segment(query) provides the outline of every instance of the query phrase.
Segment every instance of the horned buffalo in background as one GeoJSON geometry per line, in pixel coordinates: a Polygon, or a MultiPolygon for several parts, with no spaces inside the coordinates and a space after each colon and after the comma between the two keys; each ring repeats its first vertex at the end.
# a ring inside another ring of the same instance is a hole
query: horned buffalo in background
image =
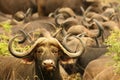
{"type": "MultiPolygon", "coordinates": [[[[79,25],[75,25],[69,28],[67,32],[68,35],[71,34],[75,36],[75,35],[79,36],[77,35],[82,35],[79,37],[84,44],[85,50],[77,59],[75,63],[73,63],[75,67],[77,70],[76,72],[78,72],[82,74],[84,73],[84,69],[85,69],[89,62],[99,57],[107,52],[107,47],[103,46],[105,47],[102,47],[98,45],[96,45],[94,38],[98,38],[99,37],[103,34],[104,30],[98,21],[94,19],[93,21],[95,22],[98,27],[99,30],[98,30],[94,32],[94,30],[90,30],[86,28],[83,26],[79,25]],[[90,34],[94,34],[95,35],[90,35],[90,34]]],[[[63,39],[63,43],[65,43],[67,48],[69,49],[67,50],[75,51],[79,50],[80,45],[77,45],[77,43],[77,41],[73,42],[75,41],[71,41],[75,39],[69,38],[70,36],[67,38],[66,37],[63,39]],[[76,45],[72,46],[74,44],[76,44],[76,45]]],[[[70,74],[72,71],[70,73],[71,67],[70,65],[70,67],[65,65],[65,67],[70,74]]]]}
{"type": "Polygon", "coordinates": [[[120,74],[118,73],[116,73],[115,69],[116,71],[116,69],[114,65],[115,61],[110,57],[112,56],[107,55],[103,55],[105,56],[102,56],[99,58],[90,62],[87,67],[86,66],[85,72],[83,76],[83,80],[119,80],[120,78],[120,74]]]}
{"type": "Polygon", "coordinates": [[[16,0],[10,0],[12,1],[6,0],[0,0],[0,11],[7,14],[14,14],[18,11],[21,11],[26,12],[28,8],[32,8],[34,13],[35,10],[36,12],[36,7],[35,3],[36,5],[35,0],[18,0],[20,1],[16,0]]]}
{"type": "MultiPolygon", "coordinates": [[[[93,60],[98,58],[103,55],[108,51],[106,47],[93,47],[96,45],[95,42],[92,38],[86,37],[80,37],[80,38],[84,45],[85,49],[85,51],[76,59],[74,59],[74,62],[70,63],[69,62],[63,63],[63,66],[65,69],[69,74],[79,72],[82,76],[86,67],[89,63],[90,62],[93,60]],[[73,68],[74,66],[74,70],[73,68]]],[[[77,44],[77,42],[74,38],[73,40],[71,36],[70,38],[66,38],[68,39],[66,43],[66,45],[68,49],[68,50],[73,51],[78,51],[79,50],[81,45],[77,44]]]]}
{"type": "Polygon", "coordinates": [[[99,0],[83,0],[83,2],[84,6],[83,4],[84,9],[87,9],[90,5],[92,7],[90,11],[94,12],[99,13],[103,12],[102,7],[101,1],[99,0]]]}
{"type": "Polygon", "coordinates": [[[18,33],[19,29],[23,30],[27,33],[29,42],[33,42],[38,38],[41,36],[42,36],[40,32],[41,32],[41,29],[47,29],[45,30],[50,31],[48,32],[52,35],[54,35],[57,30],[56,26],[55,25],[54,18],[45,17],[39,20],[31,21],[27,23],[23,24],[13,25],[12,29],[12,33],[13,35],[17,33],[18,33]]]}
{"type": "MultiPolygon", "coordinates": [[[[76,58],[76,57],[80,56],[84,49],[83,46],[80,51],[72,53],[72,52],[67,51],[61,43],[56,39],[50,36],[50,33],[45,30],[43,34],[44,36],[44,33],[47,34],[45,37],[41,37],[36,40],[33,45],[31,45],[30,49],[26,50],[28,51],[20,52],[13,49],[13,42],[14,42],[16,38],[21,37],[21,35],[17,35],[10,40],[8,46],[8,48],[10,52],[14,57],[21,58],[30,62],[27,64],[22,64],[20,60],[13,59],[13,60],[6,58],[8,59],[5,63],[5,65],[7,65],[7,66],[1,69],[1,72],[0,79],[4,80],[8,80],[10,79],[14,80],[15,79],[20,80],[24,79],[22,80],[28,79],[32,80],[36,79],[45,80],[62,80],[62,78],[60,72],[59,65],[59,60],[60,60],[62,56],[66,55],[72,58],[76,58]],[[9,64],[6,64],[8,62],[9,62],[9,64]]],[[[22,43],[26,40],[26,36],[25,32],[21,31],[23,36],[24,36],[23,40],[17,42],[22,43]]],[[[2,60],[3,62],[2,66],[4,66],[4,60],[2,60]]]]}
{"type": "MultiPolygon", "coordinates": [[[[91,5],[95,5],[96,7],[97,8],[100,3],[100,1],[99,0],[95,0],[91,2],[92,1],[86,0],[73,0],[75,1],[71,0],[59,0],[61,1],[57,0],[49,0],[51,1],[47,0],[36,0],[37,5],[38,7],[38,11],[40,16],[43,15],[47,15],[52,12],[58,8],[67,7],[69,7],[74,11],[76,12],[74,13],[81,14],[80,6],[81,8],[81,6],[85,7],[85,8],[91,5]],[[93,4],[91,4],[89,5],[89,2],[93,4]]],[[[101,7],[100,5],[99,7],[101,7]]]]}

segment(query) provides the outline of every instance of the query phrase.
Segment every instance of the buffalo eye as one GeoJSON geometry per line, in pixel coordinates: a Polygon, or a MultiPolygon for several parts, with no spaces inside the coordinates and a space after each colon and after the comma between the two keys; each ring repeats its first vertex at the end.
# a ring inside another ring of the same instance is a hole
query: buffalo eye
{"type": "Polygon", "coordinates": [[[57,53],[58,55],[58,50],[57,49],[53,49],[52,52],[52,53],[56,55],[57,53]]]}
{"type": "Polygon", "coordinates": [[[42,50],[41,48],[37,50],[37,53],[43,53],[43,48],[42,50]]]}
{"type": "Polygon", "coordinates": [[[36,54],[37,52],[36,57],[38,60],[39,58],[39,56],[40,58],[43,53],[43,49],[42,48],[38,48],[40,49],[37,49],[36,54]]]}

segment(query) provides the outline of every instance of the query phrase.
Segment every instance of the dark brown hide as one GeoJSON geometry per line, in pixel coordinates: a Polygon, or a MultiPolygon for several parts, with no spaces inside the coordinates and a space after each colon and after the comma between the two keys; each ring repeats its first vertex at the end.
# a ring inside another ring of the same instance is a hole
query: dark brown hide
{"type": "Polygon", "coordinates": [[[37,3],[39,15],[47,15],[52,12],[58,8],[65,7],[69,7],[73,9],[77,14],[80,14],[81,13],[80,6],[82,6],[82,0],[73,0],[75,1],[71,0],[37,0],[37,3]]]}
{"type": "Polygon", "coordinates": [[[120,78],[120,74],[117,74],[115,71],[115,67],[113,66],[115,62],[114,61],[111,57],[107,55],[108,56],[105,55],[97,59],[90,62],[87,66],[85,70],[85,72],[83,76],[83,80],[119,80],[120,78]]]}
{"type": "Polygon", "coordinates": [[[101,6],[100,5],[100,1],[98,0],[96,0],[92,2],[85,0],[35,0],[37,1],[38,11],[40,16],[43,15],[47,15],[52,12],[56,10],[58,8],[66,7],[70,7],[76,14],[81,14],[81,9],[80,8],[81,6],[86,9],[88,7],[92,5],[93,8],[92,9],[97,12],[98,12],[102,11],[100,10],[101,6]]]}
{"type": "Polygon", "coordinates": [[[4,13],[11,14],[13,14],[17,12],[17,11],[21,11],[26,12],[28,8],[34,8],[35,10],[35,5],[34,0],[9,0],[11,1],[7,0],[0,0],[0,11],[4,13]]]}

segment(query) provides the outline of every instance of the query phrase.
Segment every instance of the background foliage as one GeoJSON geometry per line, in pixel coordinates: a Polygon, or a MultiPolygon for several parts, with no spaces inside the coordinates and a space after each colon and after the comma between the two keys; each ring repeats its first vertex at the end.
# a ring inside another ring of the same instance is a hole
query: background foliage
{"type": "MultiPolygon", "coordinates": [[[[8,44],[9,40],[13,37],[12,34],[11,29],[12,27],[9,22],[4,22],[0,23],[0,28],[2,28],[3,32],[4,33],[0,34],[0,55],[10,55],[9,51],[8,50],[8,44]]],[[[18,43],[18,39],[16,39],[15,42],[16,43],[12,46],[15,47],[16,50],[19,51],[23,51],[29,49],[29,48],[31,46],[27,45],[26,46],[21,44],[20,46],[20,44],[18,45],[17,41],[18,43]],[[21,46],[22,46],[22,47],[21,48],[21,46]]],[[[16,33],[16,35],[17,35],[17,34],[16,33]]]]}
{"type": "Polygon", "coordinates": [[[114,30],[116,31],[111,31],[111,35],[107,38],[109,39],[106,39],[105,43],[106,41],[106,43],[109,47],[108,48],[109,52],[107,54],[111,56],[112,56],[112,57],[116,63],[115,64],[114,66],[118,68],[116,68],[118,73],[118,70],[120,73],[120,30],[114,30]]]}
{"type": "Polygon", "coordinates": [[[3,32],[5,33],[0,34],[0,55],[9,55],[8,52],[9,54],[8,50],[7,46],[8,48],[8,42],[10,38],[11,31],[11,27],[12,27],[9,22],[1,22],[0,25],[1,28],[3,28],[3,32]]]}

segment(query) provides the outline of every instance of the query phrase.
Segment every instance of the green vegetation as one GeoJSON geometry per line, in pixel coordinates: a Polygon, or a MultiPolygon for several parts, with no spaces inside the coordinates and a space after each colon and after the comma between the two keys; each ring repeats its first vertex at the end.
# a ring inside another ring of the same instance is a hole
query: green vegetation
{"type": "MultiPolygon", "coordinates": [[[[13,36],[11,34],[11,29],[12,27],[9,22],[3,22],[1,23],[0,24],[0,28],[2,28],[3,32],[4,33],[0,34],[0,55],[10,55],[9,51],[8,50],[8,46],[9,38],[10,40],[13,36]]],[[[28,46],[22,45],[19,44],[19,46],[17,42],[18,42],[18,39],[16,39],[15,44],[16,45],[14,45],[16,50],[19,51],[23,51],[29,49],[30,46],[26,45],[28,46]],[[22,46],[22,47],[21,48],[21,46],[22,46]]]]}
{"type": "Polygon", "coordinates": [[[8,52],[9,54],[8,50],[7,46],[8,48],[8,42],[10,37],[11,31],[11,27],[12,27],[9,22],[3,22],[1,23],[0,24],[1,29],[2,28],[4,33],[0,34],[0,55],[9,55],[8,52]]]}
{"type": "Polygon", "coordinates": [[[0,23],[0,24],[4,29],[5,31],[10,33],[11,31],[12,26],[11,26],[9,22],[4,22],[0,23]]]}
{"type": "Polygon", "coordinates": [[[0,33],[0,55],[8,55],[8,53],[9,53],[7,48],[9,39],[8,36],[4,35],[1,35],[0,33]]]}
{"type": "Polygon", "coordinates": [[[115,62],[115,66],[118,73],[118,70],[120,73],[120,30],[114,30],[116,31],[111,31],[111,34],[106,41],[106,43],[109,47],[108,48],[109,52],[107,54],[111,56],[112,56],[116,63],[115,62]]]}

